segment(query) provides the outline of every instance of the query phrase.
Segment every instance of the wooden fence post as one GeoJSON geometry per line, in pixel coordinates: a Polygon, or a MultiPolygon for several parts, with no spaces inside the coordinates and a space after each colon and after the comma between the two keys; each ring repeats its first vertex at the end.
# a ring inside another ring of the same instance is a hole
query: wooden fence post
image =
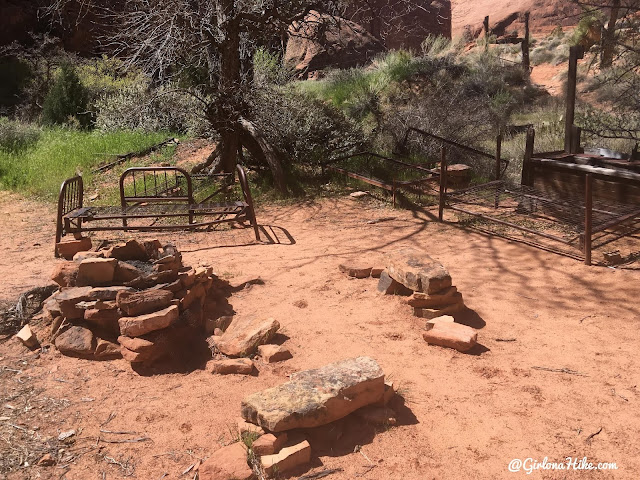
{"type": "Polygon", "coordinates": [[[524,15],[525,30],[525,34],[523,40],[521,44],[522,54],[522,66],[526,76],[529,77],[530,73],[530,42],[529,44],[530,31],[529,26],[530,12],[526,11],[524,15]]]}
{"type": "Polygon", "coordinates": [[[442,222],[443,220],[443,215],[446,201],[447,179],[447,149],[443,144],[441,147],[440,180],[439,205],[439,221],[442,222]]]}
{"type": "Polygon", "coordinates": [[[581,46],[572,46],[570,49],[569,65],[567,89],[566,100],[565,129],[565,141],[564,146],[565,152],[570,153],[572,146],[572,129],[574,124],[576,95],[577,77],[577,65],[578,59],[584,58],[584,48],[581,46]]]}
{"type": "MultiPolygon", "coordinates": [[[[499,181],[501,177],[501,154],[502,134],[500,133],[497,137],[496,142],[495,173],[495,180],[499,181]]],[[[494,208],[498,209],[499,199],[498,187],[496,187],[496,192],[494,202],[494,208]]]]}
{"type": "Polygon", "coordinates": [[[485,47],[485,51],[488,51],[489,41],[489,16],[485,16],[483,23],[484,31],[485,47]]]}
{"type": "Polygon", "coordinates": [[[533,156],[535,139],[535,130],[532,128],[527,129],[525,153],[523,163],[521,180],[521,184],[527,186],[533,186],[533,169],[531,160],[533,156]]]}
{"type": "Polygon", "coordinates": [[[592,221],[593,199],[593,191],[592,193],[593,185],[592,174],[589,173],[585,175],[585,209],[584,232],[584,246],[585,264],[589,266],[592,264],[592,221]]]}
{"type": "Polygon", "coordinates": [[[582,129],[579,127],[574,125],[572,126],[571,143],[571,148],[569,153],[574,154],[583,153],[581,150],[581,137],[582,129]]]}

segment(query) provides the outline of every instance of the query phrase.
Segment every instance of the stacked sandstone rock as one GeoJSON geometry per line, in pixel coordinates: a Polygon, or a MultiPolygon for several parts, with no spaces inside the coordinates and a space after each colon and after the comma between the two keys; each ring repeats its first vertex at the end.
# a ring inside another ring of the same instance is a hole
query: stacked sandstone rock
{"type": "Polygon", "coordinates": [[[171,244],[162,246],[158,240],[144,242],[130,240],[105,250],[94,252],[87,251],[75,253],[72,261],[59,263],[51,278],[61,287],[43,305],[52,322],[52,341],[63,354],[88,358],[105,358],[121,356],[132,363],[149,365],[169,353],[173,338],[178,335],[203,337],[228,321],[223,315],[229,284],[215,277],[211,267],[188,268],[183,266],[180,252],[171,244]]]}
{"type": "Polygon", "coordinates": [[[386,268],[381,274],[377,290],[388,293],[411,295],[407,302],[414,310],[414,316],[428,319],[423,337],[427,342],[438,345],[450,347],[462,351],[470,350],[477,342],[477,332],[472,328],[455,322],[452,316],[463,311],[465,307],[462,295],[452,283],[451,275],[444,266],[426,254],[415,249],[406,248],[393,251],[386,256],[386,268]]]}
{"type": "Polygon", "coordinates": [[[428,343],[453,348],[462,351],[468,351],[477,344],[477,333],[475,329],[455,322],[454,316],[464,311],[465,307],[462,295],[452,283],[451,276],[444,266],[423,252],[410,248],[394,250],[385,256],[385,269],[378,269],[370,267],[339,265],[339,270],[353,278],[363,278],[372,277],[379,278],[377,289],[387,295],[400,295],[408,297],[407,303],[412,307],[415,316],[428,319],[422,336],[428,343]]]}
{"type": "Polygon", "coordinates": [[[357,357],[291,375],[289,382],[248,396],[242,403],[241,412],[242,418],[238,424],[239,433],[245,441],[236,443],[216,451],[199,469],[200,480],[215,480],[225,478],[248,479],[254,476],[246,458],[256,458],[267,477],[284,472],[311,461],[311,447],[317,427],[332,426],[338,429],[336,422],[352,414],[361,421],[379,425],[395,425],[395,413],[388,405],[395,393],[392,384],[386,383],[383,371],[374,359],[367,357],[357,357]],[[250,445],[252,456],[247,450],[245,443],[250,445]]]}
{"type": "Polygon", "coordinates": [[[272,318],[263,319],[259,317],[244,316],[240,315],[233,318],[228,327],[216,331],[208,341],[216,355],[207,365],[207,370],[215,374],[238,374],[249,375],[254,372],[254,361],[250,357],[255,357],[256,353],[265,363],[271,363],[283,361],[292,358],[290,351],[284,346],[270,343],[276,335],[280,327],[280,323],[272,318]]]}

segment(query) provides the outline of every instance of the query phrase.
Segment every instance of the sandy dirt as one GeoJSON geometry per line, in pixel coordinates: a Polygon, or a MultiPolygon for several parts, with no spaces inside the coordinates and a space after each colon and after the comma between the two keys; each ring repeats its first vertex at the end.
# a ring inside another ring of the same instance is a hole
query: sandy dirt
{"type": "MultiPolygon", "coordinates": [[[[159,372],[140,376],[123,360],[96,362],[65,357],[52,348],[32,353],[11,337],[0,344],[0,465],[12,458],[28,458],[31,465],[46,451],[58,452],[59,465],[51,467],[24,466],[0,479],[174,479],[195,477],[181,472],[231,440],[244,396],[285,381],[290,373],[350,357],[368,354],[377,360],[402,395],[391,404],[398,410],[399,426],[381,430],[349,421],[340,440],[313,442],[313,461],[308,467],[292,472],[291,477],[340,468],[325,479],[362,479],[635,478],[640,470],[639,363],[640,275],[638,271],[585,266],[578,261],[524,245],[434,222],[433,212],[397,211],[370,200],[355,201],[347,197],[287,206],[261,206],[257,217],[272,242],[256,244],[250,230],[161,235],[162,240],[173,240],[182,251],[185,265],[210,264],[234,285],[258,276],[266,282],[234,294],[229,300],[238,315],[273,316],[284,326],[280,340],[293,351],[293,359],[279,364],[258,364],[259,376],[214,376],[201,369],[185,373],[159,372]],[[414,317],[402,298],[379,295],[375,279],[351,280],[337,270],[340,262],[380,267],[385,250],[413,245],[442,262],[449,270],[469,309],[456,320],[478,328],[480,346],[471,355],[425,344],[421,336],[425,321],[414,317]],[[511,459],[552,461],[587,457],[590,462],[616,462],[617,471],[535,471],[532,475],[508,473],[511,459]],[[73,428],[77,433],[64,444],[57,436],[73,428]],[[395,219],[373,224],[365,222],[385,217],[395,219]]],[[[11,300],[27,288],[44,283],[56,262],[52,253],[54,211],[4,192],[0,198],[3,226],[0,238],[0,300],[11,300]]]]}

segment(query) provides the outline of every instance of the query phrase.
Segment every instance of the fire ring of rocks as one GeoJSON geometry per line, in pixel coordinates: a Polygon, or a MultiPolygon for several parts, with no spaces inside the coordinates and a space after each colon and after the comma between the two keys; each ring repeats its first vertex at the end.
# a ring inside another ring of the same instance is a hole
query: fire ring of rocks
{"type": "Polygon", "coordinates": [[[216,358],[207,364],[207,369],[218,374],[236,373],[249,374],[255,370],[250,358],[227,358],[250,356],[258,351],[264,360],[270,362],[291,359],[289,351],[279,345],[266,345],[275,335],[281,326],[273,319],[263,320],[232,316],[234,312],[227,300],[235,290],[228,282],[218,277],[210,266],[189,267],[183,265],[182,256],[173,244],[162,245],[158,240],[146,241],[131,240],[99,251],[81,251],[73,254],[73,260],[57,264],[51,278],[60,288],[44,302],[43,309],[51,324],[51,341],[61,353],[71,356],[101,360],[123,357],[133,365],[146,367],[172,357],[182,366],[188,365],[192,359],[200,364],[214,353],[216,358]]]}

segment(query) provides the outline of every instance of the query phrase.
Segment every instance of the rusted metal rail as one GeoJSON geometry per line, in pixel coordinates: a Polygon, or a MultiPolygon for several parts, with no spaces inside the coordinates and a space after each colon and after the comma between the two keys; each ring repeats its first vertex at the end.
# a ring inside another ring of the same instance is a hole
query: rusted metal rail
{"type": "Polygon", "coordinates": [[[419,165],[412,164],[395,158],[389,157],[372,152],[362,151],[330,160],[322,164],[323,174],[325,169],[328,169],[382,189],[391,192],[392,196],[392,203],[395,208],[398,190],[403,189],[412,190],[409,188],[434,180],[439,174],[438,169],[432,169],[419,165]],[[390,182],[345,169],[334,165],[336,163],[354,158],[367,156],[376,158],[399,166],[403,169],[410,169],[429,174],[427,177],[411,180],[398,180],[394,178],[390,182]]]}

